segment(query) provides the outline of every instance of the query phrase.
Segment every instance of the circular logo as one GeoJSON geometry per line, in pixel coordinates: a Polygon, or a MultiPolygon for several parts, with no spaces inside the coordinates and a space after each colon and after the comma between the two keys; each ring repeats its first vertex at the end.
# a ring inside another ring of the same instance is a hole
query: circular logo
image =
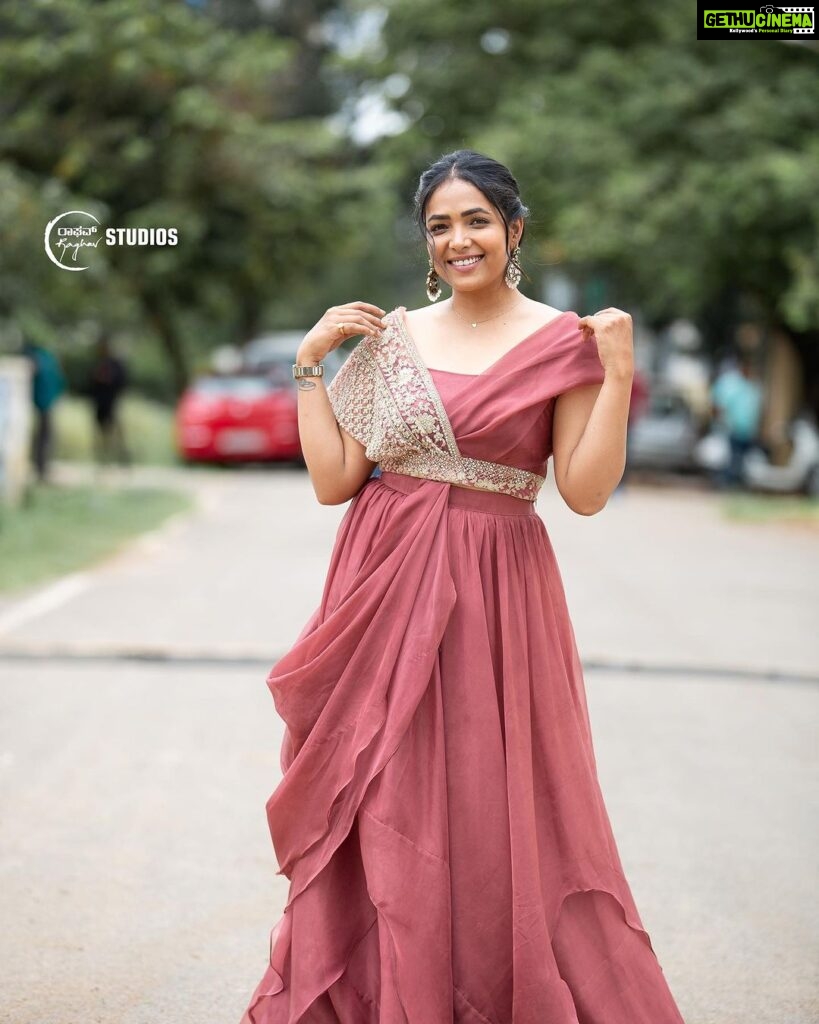
{"type": "Polygon", "coordinates": [[[62,269],[76,271],[88,269],[86,261],[88,256],[87,249],[96,249],[102,239],[99,220],[92,214],[79,210],[61,213],[47,224],[44,235],[44,246],[49,259],[62,269]]]}

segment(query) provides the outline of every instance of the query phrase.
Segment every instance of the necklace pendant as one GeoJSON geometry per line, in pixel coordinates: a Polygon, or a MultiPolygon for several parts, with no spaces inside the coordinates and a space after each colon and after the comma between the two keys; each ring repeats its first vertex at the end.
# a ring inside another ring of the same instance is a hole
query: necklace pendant
{"type": "Polygon", "coordinates": [[[470,325],[474,328],[476,328],[478,326],[477,322],[474,322],[470,325]]]}

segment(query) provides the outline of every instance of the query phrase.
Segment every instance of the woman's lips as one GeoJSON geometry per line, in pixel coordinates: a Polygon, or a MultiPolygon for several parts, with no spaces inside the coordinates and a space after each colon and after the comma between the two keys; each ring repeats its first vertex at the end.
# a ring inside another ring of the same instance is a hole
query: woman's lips
{"type": "Polygon", "coordinates": [[[479,265],[483,258],[484,258],[482,253],[481,255],[475,262],[465,265],[458,265],[448,260],[448,265],[453,268],[456,272],[463,273],[467,273],[473,270],[479,265]]]}

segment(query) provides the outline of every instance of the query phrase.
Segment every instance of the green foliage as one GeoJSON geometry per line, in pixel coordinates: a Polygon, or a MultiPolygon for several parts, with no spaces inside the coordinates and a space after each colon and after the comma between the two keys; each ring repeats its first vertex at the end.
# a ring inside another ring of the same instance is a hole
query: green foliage
{"type": "Polygon", "coordinates": [[[24,506],[13,510],[0,509],[0,592],[34,585],[55,576],[78,570],[111,554],[127,540],[162,523],[169,516],[190,507],[190,498],[180,491],[155,488],[55,487],[48,486],[33,490],[24,506]]]}
{"type": "Polygon", "coordinates": [[[160,0],[36,0],[0,5],[0,205],[0,348],[16,348],[24,334],[56,348],[68,364],[78,364],[104,329],[128,358],[139,386],[168,401],[215,345],[240,343],[268,328],[307,329],[332,304],[362,299],[384,305],[424,303],[425,251],[408,214],[419,172],[434,158],[458,146],[483,150],[512,165],[532,212],[522,260],[535,289],[542,272],[556,266],[587,284],[588,306],[635,306],[657,324],[686,315],[721,330],[731,296],[741,296],[762,318],[815,345],[819,321],[818,52],[817,47],[767,41],[697,42],[694,10],[686,3],[610,5],[598,0],[517,0],[502,7],[487,0],[285,0],[261,8],[251,0],[210,0],[197,6],[160,0]],[[42,253],[43,229],[52,216],[69,209],[87,209],[108,226],[174,226],[180,245],[163,248],[109,248],[81,275],[58,270],[42,253]],[[358,145],[343,135],[357,102],[376,96],[405,121],[406,130],[358,145]],[[383,24],[369,39],[364,27],[383,24]]]}
{"type": "MultiPolygon", "coordinates": [[[[134,463],[150,465],[172,465],[178,462],[174,439],[174,413],[172,408],[136,395],[127,395],[122,402],[121,414],[124,432],[129,453],[134,463]]],[[[94,422],[90,405],[74,395],[60,399],[55,408],[55,454],[58,459],[88,463],[94,461],[94,422]]]]}
{"type": "Polygon", "coordinates": [[[816,530],[819,525],[819,500],[808,496],[792,496],[741,494],[724,498],[721,504],[721,513],[725,519],[749,523],[791,522],[816,530]]]}
{"type": "Polygon", "coordinates": [[[296,45],[263,26],[241,34],[217,26],[185,5],[153,0],[113,0],[90,7],[79,0],[46,0],[0,11],[0,91],[4,128],[0,149],[0,183],[5,183],[2,212],[17,226],[9,247],[0,254],[0,314],[8,339],[28,330],[46,342],[65,335],[79,319],[163,345],[174,390],[179,391],[188,376],[192,358],[216,343],[243,341],[271,316],[271,309],[333,252],[335,259],[345,259],[348,239],[334,228],[370,186],[371,174],[345,166],[343,143],[320,117],[289,118],[296,45]],[[180,244],[155,248],[101,247],[91,270],[72,275],[49,264],[42,251],[43,228],[50,218],[68,209],[88,210],[110,227],[176,226],[180,244]]]}
{"type": "Polygon", "coordinates": [[[816,330],[819,320],[819,136],[815,130],[819,93],[819,53],[815,48],[771,41],[697,42],[694,9],[678,0],[662,6],[641,0],[628,6],[566,0],[520,0],[502,8],[487,1],[390,0],[383,55],[360,57],[357,72],[364,83],[406,74],[411,86],[390,105],[405,115],[413,128],[378,148],[400,156],[416,173],[440,154],[463,146],[487,152],[512,166],[535,216],[530,225],[529,265],[562,262],[567,268],[604,268],[624,303],[632,300],[657,321],[684,314],[695,316],[730,288],[752,295],[764,315],[796,332],[816,330]]]}

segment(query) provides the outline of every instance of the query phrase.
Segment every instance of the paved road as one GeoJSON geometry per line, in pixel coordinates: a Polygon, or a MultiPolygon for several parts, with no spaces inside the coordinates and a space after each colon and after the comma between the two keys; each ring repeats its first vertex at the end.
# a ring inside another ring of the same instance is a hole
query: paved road
{"type": "MultiPolygon", "coordinates": [[[[587,663],[655,669],[808,675],[819,678],[819,636],[813,627],[819,598],[819,534],[813,526],[740,525],[720,518],[720,498],[705,492],[637,489],[614,496],[603,514],[592,517],[575,516],[562,502],[550,477],[537,504],[558,555],[581,650],[587,663]]],[[[29,602],[0,602],[0,651],[79,653],[112,652],[198,654],[269,660],[287,648],[319,600],[335,532],[347,506],[318,506],[304,471],[286,469],[272,473],[188,473],[201,503],[199,516],[177,519],[93,572],[79,574],[55,587],[37,591],[29,602]]]]}
{"type": "MultiPolygon", "coordinates": [[[[0,995],[0,1020],[23,1024],[188,1024],[235,1024],[265,966],[268,932],[285,901],[287,880],[277,876],[263,806],[279,777],[281,730],[264,678],[268,664],[287,647],[318,601],[336,527],[346,508],[318,506],[303,472],[196,474],[199,509],[88,573],[0,604],[0,773],[4,827],[0,847],[2,933],[0,955],[8,980],[0,995]],[[134,663],[132,655],[167,657],[165,663],[134,663]]],[[[574,517],[548,485],[538,504],[559,558],[584,663],[601,781],[632,890],[687,1024],[811,1024],[817,1013],[817,933],[812,896],[817,890],[815,753],[817,688],[805,679],[819,674],[815,633],[817,535],[806,528],[726,525],[711,494],[635,490],[616,496],[600,517],[574,517]]]]}

